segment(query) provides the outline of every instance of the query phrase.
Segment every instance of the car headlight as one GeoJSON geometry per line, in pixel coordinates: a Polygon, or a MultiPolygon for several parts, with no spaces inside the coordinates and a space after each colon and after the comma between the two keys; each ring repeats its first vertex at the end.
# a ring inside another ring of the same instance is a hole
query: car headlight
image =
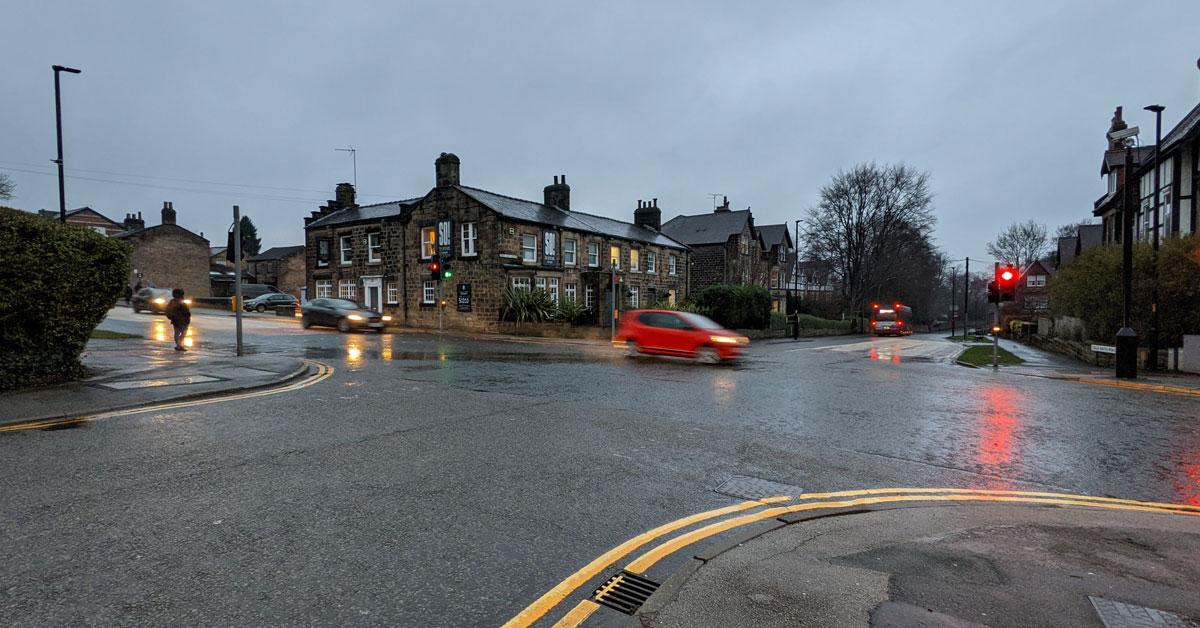
{"type": "Polygon", "coordinates": [[[382,317],[382,321],[386,322],[390,322],[393,318],[389,315],[383,315],[382,317]]]}
{"type": "Polygon", "coordinates": [[[714,335],[710,337],[710,341],[720,344],[739,344],[739,341],[737,337],[729,336],[714,335]]]}
{"type": "Polygon", "coordinates": [[[356,314],[351,314],[347,316],[348,319],[354,321],[362,321],[363,319],[364,318],[360,315],[356,314]]]}
{"type": "Polygon", "coordinates": [[[162,304],[166,303],[166,301],[163,297],[159,297],[154,299],[154,303],[158,304],[162,304]]]}
{"type": "Polygon", "coordinates": [[[183,303],[187,305],[191,305],[193,301],[191,300],[193,299],[185,299],[184,298],[183,303]]]}

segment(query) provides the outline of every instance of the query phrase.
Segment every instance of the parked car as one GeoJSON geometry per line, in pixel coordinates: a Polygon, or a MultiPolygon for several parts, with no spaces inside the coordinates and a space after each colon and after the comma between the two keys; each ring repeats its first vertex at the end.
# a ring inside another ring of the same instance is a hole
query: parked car
{"type": "Polygon", "coordinates": [[[302,327],[321,326],[335,327],[342,332],[348,332],[357,329],[372,329],[381,333],[385,325],[391,321],[393,317],[375,312],[349,300],[328,298],[319,298],[302,305],[302,327]]]}
{"type": "Polygon", "coordinates": [[[692,357],[706,363],[715,363],[739,358],[743,347],[749,343],[747,338],[724,328],[712,320],[698,314],[665,310],[635,310],[624,313],[616,339],[625,344],[628,355],[655,354],[692,357]]]}
{"type": "Polygon", "coordinates": [[[244,307],[245,311],[251,311],[264,312],[268,310],[273,310],[277,307],[282,306],[287,306],[294,307],[298,302],[298,298],[286,293],[274,292],[251,298],[244,300],[244,307]]]}
{"type": "MultiPolygon", "coordinates": [[[[131,306],[135,314],[145,310],[159,314],[165,313],[166,306],[172,297],[170,289],[158,288],[143,288],[132,296],[131,301],[131,306]]],[[[193,301],[189,298],[185,298],[184,303],[191,305],[193,301]]]]}

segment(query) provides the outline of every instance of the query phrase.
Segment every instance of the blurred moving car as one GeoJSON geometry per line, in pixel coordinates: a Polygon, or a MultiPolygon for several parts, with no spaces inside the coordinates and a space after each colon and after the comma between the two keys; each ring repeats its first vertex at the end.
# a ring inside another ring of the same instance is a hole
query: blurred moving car
{"type": "Polygon", "coordinates": [[[747,338],[724,328],[712,320],[698,314],[665,310],[634,310],[624,313],[616,338],[617,342],[624,342],[628,355],[653,354],[693,357],[704,363],[716,363],[739,358],[743,347],[750,342],[747,338]]]}
{"type": "Polygon", "coordinates": [[[391,321],[393,317],[375,312],[349,300],[328,298],[319,298],[302,305],[301,323],[305,329],[315,326],[324,326],[335,327],[342,332],[348,332],[357,329],[372,329],[381,333],[385,325],[391,321]]]}
{"type": "MultiPolygon", "coordinates": [[[[143,288],[132,296],[131,301],[131,306],[135,314],[145,310],[159,314],[165,313],[166,306],[171,299],[171,289],[157,288],[143,288]]],[[[192,303],[192,299],[186,297],[183,302],[190,306],[192,303]]]]}
{"type": "Polygon", "coordinates": [[[275,292],[265,294],[252,298],[245,299],[244,304],[244,311],[250,311],[263,312],[274,309],[279,306],[286,306],[293,307],[298,303],[298,299],[292,295],[285,293],[275,292]]]}

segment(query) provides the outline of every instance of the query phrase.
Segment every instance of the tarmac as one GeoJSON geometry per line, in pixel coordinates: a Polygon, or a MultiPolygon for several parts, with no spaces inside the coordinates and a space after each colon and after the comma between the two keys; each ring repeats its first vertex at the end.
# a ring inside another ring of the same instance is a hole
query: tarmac
{"type": "Polygon", "coordinates": [[[673,571],[632,617],[602,606],[584,625],[657,627],[734,626],[919,626],[944,627],[1011,626],[1199,626],[1200,609],[1200,517],[1179,512],[1160,512],[1078,506],[955,503],[843,510],[769,522],[757,536],[739,538],[697,551],[684,566],[673,571]]]}
{"type": "Polygon", "coordinates": [[[81,359],[92,376],[80,381],[0,394],[0,426],[80,416],[143,406],[156,403],[232,393],[276,385],[301,377],[309,371],[309,365],[301,359],[275,354],[255,354],[238,357],[229,352],[222,353],[201,349],[182,352],[173,351],[173,343],[139,338],[90,340],[81,359]]]}

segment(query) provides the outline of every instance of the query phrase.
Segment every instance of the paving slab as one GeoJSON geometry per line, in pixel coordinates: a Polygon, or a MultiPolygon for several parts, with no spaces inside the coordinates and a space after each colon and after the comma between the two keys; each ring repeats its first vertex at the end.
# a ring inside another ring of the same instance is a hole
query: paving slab
{"type": "Polygon", "coordinates": [[[303,375],[309,367],[302,359],[275,354],[258,354],[239,357],[206,350],[175,352],[172,345],[140,339],[92,340],[81,359],[91,373],[86,379],[63,384],[0,394],[0,425],[79,416],[186,398],[228,393],[278,384],[303,375]]]}

